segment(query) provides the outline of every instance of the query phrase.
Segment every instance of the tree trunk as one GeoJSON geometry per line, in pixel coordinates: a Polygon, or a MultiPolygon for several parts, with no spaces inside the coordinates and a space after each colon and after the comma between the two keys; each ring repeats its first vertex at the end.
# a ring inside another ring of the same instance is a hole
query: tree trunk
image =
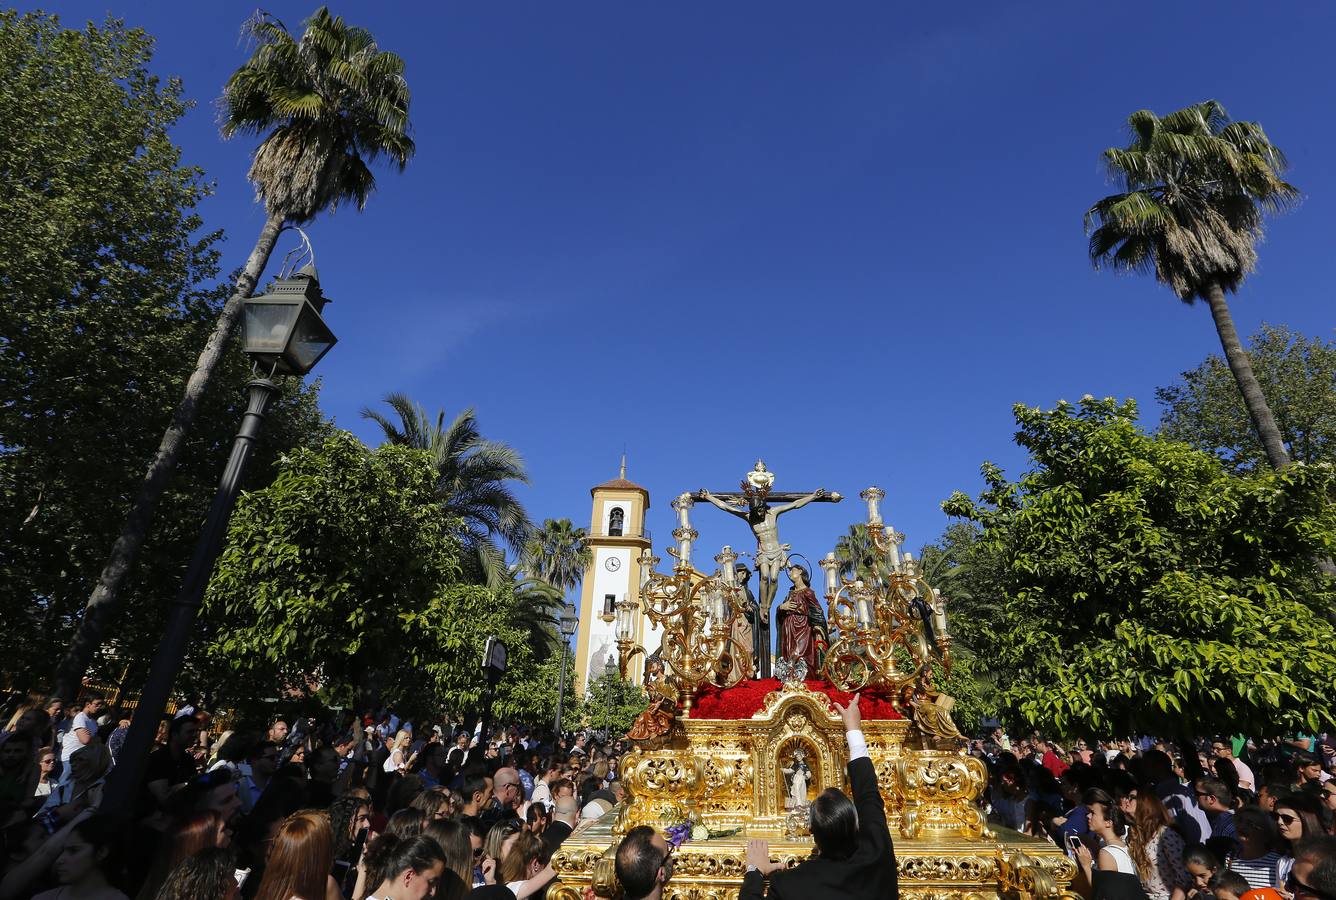
{"type": "Polygon", "coordinates": [[[269,259],[282,227],[283,216],[271,214],[267,219],[243,270],[238,277],[233,294],[229,297],[186,385],[185,391],[145,475],[121,532],[90,596],[70,644],[56,671],[52,693],[71,702],[95,653],[102,642],[106,627],[117,608],[119,596],[147,535],[157,504],[165,490],[178,462],[201,400],[211,381],[223,351],[235,327],[245,300],[251,295],[269,259]]]}
{"type": "Polygon", "coordinates": [[[1290,461],[1279,430],[1236,331],[1223,290],[1218,284],[1211,284],[1205,293],[1228,364],[1241,393],[1250,418],[1273,468],[1278,469],[1288,465],[1290,461]]]}

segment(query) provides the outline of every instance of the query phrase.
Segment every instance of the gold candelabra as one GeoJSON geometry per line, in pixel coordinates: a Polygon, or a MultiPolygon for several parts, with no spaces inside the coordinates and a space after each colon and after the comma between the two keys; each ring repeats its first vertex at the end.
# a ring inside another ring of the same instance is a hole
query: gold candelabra
{"type": "MultiPolygon", "coordinates": [[[[684,711],[689,709],[695,692],[707,681],[728,688],[741,680],[744,666],[726,665],[727,658],[750,658],[751,648],[742,646],[733,636],[733,626],[737,617],[747,613],[745,593],[737,583],[734,565],[738,555],[727,546],[715,559],[721,567],[712,577],[697,570],[690,564],[690,545],[693,535],[679,541],[686,544],[670,551],[677,559],[671,574],[659,573],[656,568],[660,559],[647,550],[640,558],[643,578],[640,593],[645,615],[652,624],[662,629],[662,642],[657,654],[671,671],[682,692],[684,711]]],[[[629,629],[624,635],[619,633],[618,646],[624,660],[645,649],[635,644],[629,629]]],[[[641,605],[628,603],[626,608],[638,611],[641,605]]]]}
{"type": "Polygon", "coordinates": [[[878,562],[868,579],[839,577],[839,564],[832,552],[820,563],[826,575],[826,595],[831,623],[837,635],[827,652],[822,674],[841,690],[854,691],[871,686],[897,696],[929,679],[934,658],[949,672],[950,659],[943,598],[926,582],[911,554],[898,552],[903,535],[885,527],[878,508],[886,493],[877,487],[870,487],[859,494],[869,505],[867,532],[878,562]]]}

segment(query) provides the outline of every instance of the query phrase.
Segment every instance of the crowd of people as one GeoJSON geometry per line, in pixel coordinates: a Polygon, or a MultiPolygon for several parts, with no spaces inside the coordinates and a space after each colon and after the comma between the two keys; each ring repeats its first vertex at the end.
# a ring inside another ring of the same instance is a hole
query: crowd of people
{"type": "Polygon", "coordinates": [[[5,850],[0,899],[185,900],[418,900],[425,897],[541,897],[555,875],[549,860],[582,819],[603,817],[623,798],[617,767],[626,745],[591,732],[560,736],[521,727],[501,727],[493,734],[447,721],[415,724],[384,711],[326,721],[278,718],[256,732],[221,730],[208,712],[186,706],[165,724],[131,809],[108,809],[102,791],[114,768],[130,722],[112,715],[101,698],[82,699],[72,710],[60,699],[12,697],[7,727],[0,736],[0,828],[5,850]]]}
{"type": "Polygon", "coordinates": [[[1336,900],[1336,747],[1325,735],[1263,741],[1228,736],[1181,745],[1148,738],[1095,742],[1077,740],[1067,748],[1036,735],[1013,742],[1000,728],[971,745],[971,752],[985,761],[991,774],[986,801],[990,823],[1056,842],[1078,862],[1082,886],[1096,897],[1137,900],[1336,900]]]}
{"type": "MultiPolygon", "coordinates": [[[[0,834],[5,844],[0,900],[91,898],[98,900],[411,900],[429,897],[542,897],[555,877],[550,858],[582,820],[607,816],[624,797],[618,774],[626,742],[590,732],[563,735],[514,725],[492,733],[450,721],[412,723],[384,710],[328,720],[276,718],[260,731],[225,730],[206,712],[187,705],[166,722],[130,809],[106,809],[102,791],[121,751],[129,723],[91,696],[68,708],[62,700],[13,697],[0,741],[0,834]]],[[[1100,900],[1336,900],[1336,747],[1323,736],[1257,742],[1233,736],[1181,746],[1148,739],[1058,745],[1035,736],[1012,741],[999,729],[969,748],[988,765],[991,783],[982,801],[991,823],[1054,842],[1077,861],[1079,889],[1100,900]]],[[[739,887],[744,896],[889,896],[896,890],[894,852],[866,755],[856,701],[840,711],[848,733],[852,800],[833,790],[810,808],[816,855],[792,873],[779,873],[762,841],[747,847],[748,874],[739,887]]],[[[672,849],[653,829],[632,829],[618,847],[615,868],[629,899],[658,897],[672,874],[672,849]]]]}

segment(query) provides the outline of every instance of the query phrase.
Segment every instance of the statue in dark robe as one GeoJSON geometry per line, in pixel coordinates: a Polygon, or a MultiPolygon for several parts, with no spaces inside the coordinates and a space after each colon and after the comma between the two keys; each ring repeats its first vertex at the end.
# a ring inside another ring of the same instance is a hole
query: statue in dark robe
{"type": "Polygon", "coordinates": [[[810,576],[803,566],[793,563],[787,570],[793,585],[785,599],[776,610],[776,619],[779,632],[779,656],[784,659],[805,661],[808,678],[819,678],[827,643],[826,618],[815,593],[810,586],[810,576]]]}
{"type": "Polygon", "coordinates": [[[751,625],[754,677],[763,679],[771,677],[771,647],[770,610],[761,608],[749,586],[749,581],[752,573],[749,567],[740,563],[736,565],[737,581],[745,596],[747,607],[747,618],[751,625]]]}

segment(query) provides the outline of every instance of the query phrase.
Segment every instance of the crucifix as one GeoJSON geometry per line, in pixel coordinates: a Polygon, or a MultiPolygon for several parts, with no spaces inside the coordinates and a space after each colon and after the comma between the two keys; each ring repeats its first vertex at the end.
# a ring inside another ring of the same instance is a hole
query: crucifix
{"type": "Polygon", "coordinates": [[[774,474],[767,470],[763,461],[758,460],[755,467],[741,483],[741,492],[713,493],[702,488],[690,499],[707,501],[718,508],[747,522],[757,540],[755,559],[760,582],[758,602],[757,630],[764,630],[768,637],[770,610],[777,592],[780,574],[787,570],[789,545],[778,542],[777,519],[783,513],[800,508],[812,502],[840,502],[842,495],[821,488],[809,493],[772,492],[774,474]],[[771,506],[770,501],[778,501],[783,505],[771,506]]]}

